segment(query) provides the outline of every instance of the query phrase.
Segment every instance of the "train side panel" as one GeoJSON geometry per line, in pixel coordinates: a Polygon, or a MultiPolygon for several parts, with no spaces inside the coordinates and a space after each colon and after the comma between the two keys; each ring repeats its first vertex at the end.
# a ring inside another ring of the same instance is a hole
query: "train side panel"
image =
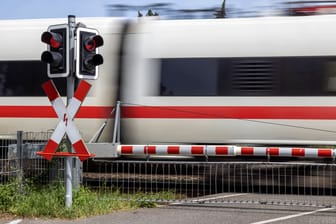
{"type": "Polygon", "coordinates": [[[336,118],[333,114],[336,112],[335,81],[336,44],[334,44],[336,33],[332,28],[336,20],[336,16],[315,16],[311,17],[248,18],[244,19],[161,21],[144,21],[131,28],[127,41],[127,62],[122,87],[123,115],[122,126],[126,143],[205,143],[302,144],[335,144],[336,118]]]}

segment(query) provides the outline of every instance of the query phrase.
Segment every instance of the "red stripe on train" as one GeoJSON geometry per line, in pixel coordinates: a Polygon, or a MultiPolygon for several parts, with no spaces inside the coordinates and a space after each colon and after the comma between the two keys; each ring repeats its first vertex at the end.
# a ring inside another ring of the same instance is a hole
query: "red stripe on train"
{"type": "MultiPolygon", "coordinates": [[[[0,118],[57,118],[57,116],[52,107],[53,106],[0,106],[0,118]]],[[[91,106],[82,106],[79,110],[76,116],[76,118],[104,118],[111,117],[111,114],[113,107],[91,106]]]]}
{"type": "MultiPolygon", "coordinates": [[[[158,119],[162,118],[187,119],[300,119],[323,120],[336,120],[336,107],[310,106],[235,106],[124,106],[121,108],[122,114],[122,118],[147,118],[158,119]]],[[[0,118],[57,118],[56,114],[51,106],[0,106],[0,118]]],[[[95,106],[82,106],[79,110],[76,118],[94,118],[101,119],[114,116],[111,114],[113,107],[95,106]]]]}
{"type": "Polygon", "coordinates": [[[310,106],[124,106],[122,109],[122,118],[170,118],[193,119],[314,119],[318,120],[336,119],[336,107],[310,106]]]}

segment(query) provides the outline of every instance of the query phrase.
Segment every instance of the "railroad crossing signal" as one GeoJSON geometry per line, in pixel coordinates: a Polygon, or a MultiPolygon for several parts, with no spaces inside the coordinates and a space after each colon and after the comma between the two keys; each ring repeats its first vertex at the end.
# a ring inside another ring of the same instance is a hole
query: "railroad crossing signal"
{"type": "Polygon", "coordinates": [[[98,36],[98,31],[94,29],[88,28],[79,27],[76,32],[77,40],[77,44],[76,49],[77,47],[76,74],[77,78],[82,79],[98,79],[98,71],[97,66],[103,63],[103,58],[98,52],[98,48],[104,44],[103,38],[99,34],[98,36]]]}
{"type": "Polygon", "coordinates": [[[68,24],[60,24],[58,25],[53,25],[48,27],[48,31],[43,33],[41,36],[41,41],[47,44],[47,51],[44,51],[41,56],[41,60],[47,63],[47,69],[48,77],[50,78],[67,77],[69,74],[69,63],[70,59],[69,54],[69,28],[68,24]]]}
{"type": "Polygon", "coordinates": [[[94,156],[94,154],[90,154],[85,144],[80,135],[78,130],[73,121],[73,120],[89,90],[92,87],[89,83],[83,80],[80,83],[74,95],[70,100],[69,104],[66,107],[57,90],[52,80],[49,80],[42,85],[43,89],[47,95],[59,119],[59,122],[47,144],[42,152],[37,152],[37,154],[42,156],[46,159],[50,161],[54,155],[63,156],[78,156],[81,161],[88,159],[90,157],[94,156]],[[56,153],[57,148],[66,133],[76,153],[59,152],[56,153]]]}
{"type": "MultiPolygon", "coordinates": [[[[97,79],[98,73],[96,66],[103,63],[103,58],[98,52],[96,48],[103,45],[103,39],[96,30],[79,27],[76,23],[75,16],[69,14],[68,19],[68,24],[53,25],[48,27],[48,31],[43,33],[41,37],[42,42],[48,44],[47,51],[42,52],[41,60],[48,64],[48,75],[50,78],[67,77],[67,107],[63,102],[52,80],[44,83],[42,87],[50,100],[59,119],[59,122],[50,139],[47,143],[43,151],[36,153],[50,161],[53,156],[68,156],[65,161],[65,187],[66,191],[65,198],[65,204],[68,209],[72,204],[72,180],[73,162],[71,157],[76,156],[82,161],[96,155],[90,154],[73,121],[79,109],[91,86],[88,82],[82,80],[79,85],[75,93],[73,93],[75,82],[75,73],[78,78],[97,79]],[[72,149],[68,152],[56,152],[61,141],[66,133],[76,153],[73,153],[72,149]],[[75,53],[75,47],[77,47],[77,51],[75,53]]],[[[80,172],[79,166],[75,166],[78,177],[80,172]]]]}

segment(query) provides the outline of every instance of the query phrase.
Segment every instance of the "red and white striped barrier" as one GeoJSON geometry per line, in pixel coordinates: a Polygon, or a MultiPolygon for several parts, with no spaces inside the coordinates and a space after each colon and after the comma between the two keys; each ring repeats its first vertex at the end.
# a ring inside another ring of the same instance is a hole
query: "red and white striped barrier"
{"type": "Polygon", "coordinates": [[[190,155],[198,156],[196,155],[201,156],[205,154],[205,150],[204,146],[194,145],[120,145],[118,148],[118,153],[121,155],[185,155],[192,156],[190,155]]]}
{"type": "Polygon", "coordinates": [[[174,155],[179,156],[258,156],[281,157],[291,157],[314,158],[334,158],[336,155],[336,150],[329,148],[306,148],[284,147],[245,147],[229,145],[119,145],[117,150],[119,155],[141,155],[145,156],[152,155],[165,155],[170,156],[174,155]]]}
{"type": "Polygon", "coordinates": [[[87,148],[79,133],[79,132],[73,121],[73,120],[79,109],[91,86],[89,83],[83,80],[80,83],[76,91],[70,101],[67,107],[66,107],[57,90],[51,79],[45,83],[41,86],[47,95],[59,119],[59,122],[47,144],[42,152],[37,152],[37,154],[42,156],[48,160],[51,160],[54,155],[56,155],[56,151],[64,135],[67,134],[74,148],[77,153],[75,154],[62,153],[58,153],[59,155],[68,156],[72,155],[74,156],[78,156],[80,160],[85,160],[94,155],[89,153],[87,148]]]}
{"type": "Polygon", "coordinates": [[[206,155],[209,156],[235,156],[237,146],[228,146],[222,145],[224,146],[207,145],[209,146],[205,146],[206,150],[206,155]]]}
{"type": "Polygon", "coordinates": [[[335,151],[334,149],[322,148],[298,148],[292,147],[294,148],[288,147],[241,147],[240,151],[241,152],[236,155],[251,156],[264,156],[285,157],[293,157],[314,158],[333,158],[335,151]]]}

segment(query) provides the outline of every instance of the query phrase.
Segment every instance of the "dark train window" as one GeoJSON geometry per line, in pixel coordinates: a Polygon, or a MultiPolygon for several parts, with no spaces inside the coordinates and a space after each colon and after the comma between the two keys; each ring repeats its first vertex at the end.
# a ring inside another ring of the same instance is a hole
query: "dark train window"
{"type": "Polygon", "coordinates": [[[317,96],[336,95],[336,57],[272,57],[268,58],[185,58],[161,59],[161,96],[317,96]]]}
{"type": "Polygon", "coordinates": [[[181,59],[166,59],[162,60],[161,67],[161,78],[160,95],[163,96],[215,96],[217,93],[217,65],[218,63],[216,59],[200,59],[202,58],[192,59],[183,58],[181,59]]]}
{"type": "Polygon", "coordinates": [[[325,91],[330,92],[336,92],[336,59],[334,60],[330,60],[325,62],[324,65],[324,86],[325,91]]]}
{"type": "MultiPolygon", "coordinates": [[[[41,86],[44,82],[48,80],[47,71],[47,67],[45,63],[40,61],[0,61],[0,96],[46,96],[41,86]]],[[[58,90],[62,96],[66,96],[66,79],[54,79],[55,84],[58,90]]]]}
{"type": "Polygon", "coordinates": [[[281,81],[280,85],[281,91],[281,95],[292,96],[309,96],[328,95],[328,94],[323,87],[324,65],[325,59],[317,57],[293,57],[281,59],[280,65],[281,67],[281,81]]]}

